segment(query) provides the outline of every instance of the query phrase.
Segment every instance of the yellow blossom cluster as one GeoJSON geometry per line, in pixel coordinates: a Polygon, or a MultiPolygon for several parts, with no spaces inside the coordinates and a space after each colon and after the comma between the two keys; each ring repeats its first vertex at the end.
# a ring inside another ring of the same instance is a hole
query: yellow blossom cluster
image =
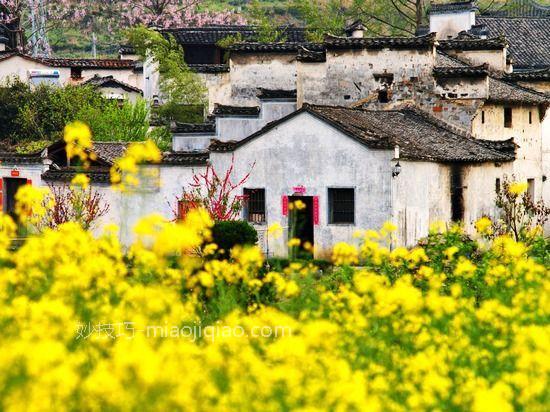
{"type": "Polygon", "coordinates": [[[126,250],[118,243],[115,227],[96,237],[72,222],[28,239],[18,250],[11,250],[10,238],[16,228],[7,216],[0,216],[0,409],[6,411],[29,410],[158,410],[191,411],[215,410],[388,411],[461,410],[484,411],[547,410],[550,397],[550,281],[546,239],[530,246],[502,236],[484,248],[455,228],[435,232],[413,249],[391,247],[386,243],[393,228],[361,233],[360,247],[338,244],[333,253],[337,264],[358,266],[320,270],[311,264],[292,262],[283,267],[267,266],[259,248],[235,247],[227,260],[215,259],[216,246],[211,243],[212,222],[205,211],[191,211],[183,222],[169,222],[160,216],[145,217],[135,228],[136,242],[126,250]]]}
{"type": "Polygon", "coordinates": [[[145,142],[135,142],[130,144],[124,155],[116,160],[110,171],[111,181],[119,189],[123,191],[137,187],[142,183],[140,178],[149,178],[152,176],[146,176],[148,172],[153,175],[155,174],[155,169],[146,169],[140,170],[139,165],[147,163],[159,163],[162,158],[161,152],[153,141],[148,140],[145,142]]]}
{"type": "Polygon", "coordinates": [[[67,124],[64,130],[64,139],[66,143],[66,152],[69,160],[76,157],[86,166],[90,160],[95,160],[96,156],[93,152],[92,133],[88,125],[79,121],[77,121],[67,124]]]}

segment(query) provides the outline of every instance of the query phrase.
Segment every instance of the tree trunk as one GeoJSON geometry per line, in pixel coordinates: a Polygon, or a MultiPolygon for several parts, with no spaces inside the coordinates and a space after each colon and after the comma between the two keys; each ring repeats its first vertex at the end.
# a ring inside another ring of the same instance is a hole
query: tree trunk
{"type": "Polygon", "coordinates": [[[423,23],[424,11],[424,0],[416,0],[416,28],[417,30],[421,27],[423,23]]]}

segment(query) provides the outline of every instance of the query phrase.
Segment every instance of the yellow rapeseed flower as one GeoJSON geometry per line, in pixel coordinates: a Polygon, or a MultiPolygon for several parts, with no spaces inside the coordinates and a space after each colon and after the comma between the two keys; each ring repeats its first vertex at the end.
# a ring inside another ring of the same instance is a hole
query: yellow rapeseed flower
{"type": "Polygon", "coordinates": [[[517,196],[523,194],[528,188],[528,183],[526,182],[512,182],[509,186],[509,192],[512,194],[517,196]]]}

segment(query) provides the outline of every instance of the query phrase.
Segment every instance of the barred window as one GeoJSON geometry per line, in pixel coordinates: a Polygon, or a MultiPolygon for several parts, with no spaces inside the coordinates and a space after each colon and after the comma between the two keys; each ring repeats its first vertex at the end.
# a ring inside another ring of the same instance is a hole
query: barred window
{"type": "Polygon", "coordinates": [[[265,189],[247,189],[245,188],[243,192],[246,200],[245,205],[245,215],[247,220],[252,223],[265,223],[266,219],[265,208],[265,189]]]}
{"type": "Polygon", "coordinates": [[[355,223],[355,193],[353,188],[328,188],[329,208],[329,223],[334,224],[351,224],[355,223]]]}

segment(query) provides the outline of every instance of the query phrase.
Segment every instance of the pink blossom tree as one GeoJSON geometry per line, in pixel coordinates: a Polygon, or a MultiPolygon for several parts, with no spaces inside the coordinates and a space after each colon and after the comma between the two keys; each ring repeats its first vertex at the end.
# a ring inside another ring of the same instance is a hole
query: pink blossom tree
{"type": "Polygon", "coordinates": [[[198,10],[202,0],[37,0],[0,0],[0,29],[8,33],[14,41],[16,48],[22,51],[32,50],[36,54],[49,54],[50,50],[47,35],[48,31],[55,27],[66,26],[73,26],[78,23],[79,28],[91,33],[101,30],[111,32],[137,25],[153,26],[163,28],[190,26],[201,26],[209,24],[224,24],[228,23],[243,24],[245,20],[240,16],[230,11],[219,13],[214,13],[198,10]]]}

